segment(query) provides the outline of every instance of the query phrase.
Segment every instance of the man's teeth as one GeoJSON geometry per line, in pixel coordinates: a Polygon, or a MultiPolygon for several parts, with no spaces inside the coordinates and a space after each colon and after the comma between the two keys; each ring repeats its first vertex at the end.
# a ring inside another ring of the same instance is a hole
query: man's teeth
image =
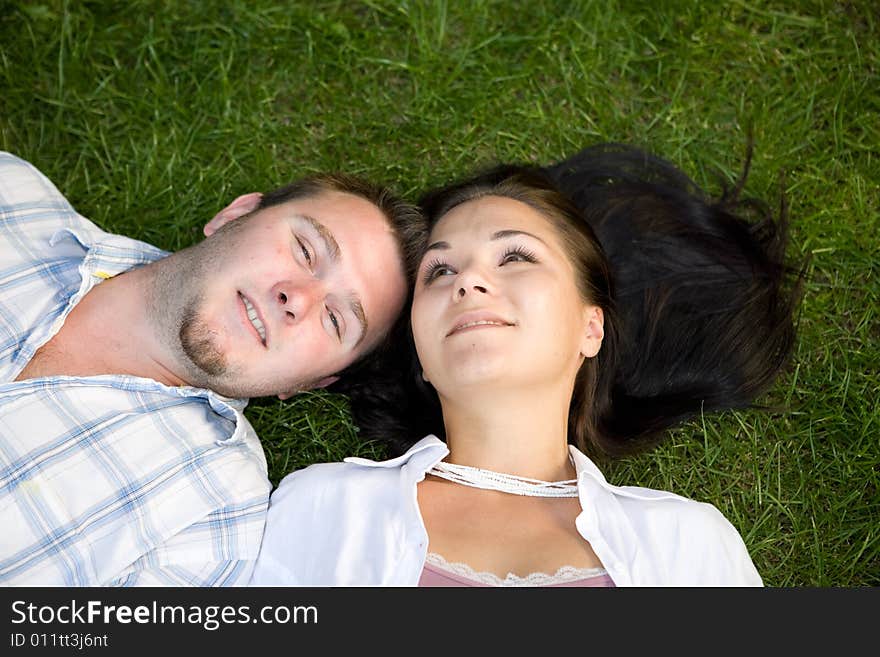
{"type": "Polygon", "coordinates": [[[262,341],[265,342],[266,337],[265,328],[258,316],[255,309],[248,299],[243,296],[241,297],[246,308],[248,318],[256,329],[262,341]]]}

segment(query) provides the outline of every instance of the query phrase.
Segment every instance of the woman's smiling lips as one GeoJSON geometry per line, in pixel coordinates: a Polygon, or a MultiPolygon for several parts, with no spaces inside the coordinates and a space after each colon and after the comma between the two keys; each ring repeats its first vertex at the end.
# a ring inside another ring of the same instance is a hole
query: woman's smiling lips
{"type": "Polygon", "coordinates": [[[481,311],[478,312],[471,312],[461,315],[454,321],[452,329],[447,333],[446,338],[462,332],[488,328],[509,327],[515,324],[496,315],[481,311]]]}
{"type": "Polygon", "coordinates": [[[243,316],[243,322],[264,348],[267,346],[268,333],[263,319],[256,306],[250,298],[245,296],[241,291],[238,291],[239,303],[239,307],[240,311],[243,316]],[[250,318],[252,313],[255,319],[250,318]],[[261,331],[258,326],[262,329],[261,331]]]}

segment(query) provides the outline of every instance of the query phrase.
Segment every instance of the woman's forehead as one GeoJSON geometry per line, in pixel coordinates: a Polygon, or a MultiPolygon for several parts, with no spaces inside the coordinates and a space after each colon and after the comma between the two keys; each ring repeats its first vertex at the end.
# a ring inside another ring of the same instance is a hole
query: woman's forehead
{"type": "Polygon", "coordinates": [[[483,235],[487,238],[499,230],[517,230],[535,234],[542,237],[555,233],[552,223],[537,210],[524,202],[502,196],[486,196],[467,201],[456,206],[439,219],[431,231],[430,243],[448,238],[454,238],[456,234],[466,234],[470,237],[483,235]]]}

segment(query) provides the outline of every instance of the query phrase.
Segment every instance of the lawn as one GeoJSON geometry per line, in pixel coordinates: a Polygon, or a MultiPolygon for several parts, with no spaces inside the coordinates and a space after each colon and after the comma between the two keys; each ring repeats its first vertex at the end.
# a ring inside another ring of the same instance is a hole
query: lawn
{"type": "MultiPolygon", "coordinates": [[[[880,586],[880,394],[877,245],[880,240],[880,18],[875,2],[790,1],[786,2],[588,1],[360,2],[0,2],[0,147],[27,159],[48,175],[82,214],[104,227],[175,251],[200,239],[202,224],[238,194],[270,189],[311,171],[342,170],[387,183],[412,200],[422,190],[498,160],[548,163],[601,140],[632,142],[672,160],[713,193],[735,178],[742,164],[748,131],[754,134],[755,156],[746,192],[775,203],[784,190],[792,222],[791,256],[810,259],[793,364],[761,402],[770,408],[703,417],[678,430],[656,451],[606,468],[611,482],[664,488],[717,505],[740,531],[766,584],[774,586],[880,586]]],[[[381,447],[360,442],[342,397],[318,392],[287,402],[254,399],[246,412],[263,440],[273,482],[300,466],[356,454],[381,457],[381,447]]]]}

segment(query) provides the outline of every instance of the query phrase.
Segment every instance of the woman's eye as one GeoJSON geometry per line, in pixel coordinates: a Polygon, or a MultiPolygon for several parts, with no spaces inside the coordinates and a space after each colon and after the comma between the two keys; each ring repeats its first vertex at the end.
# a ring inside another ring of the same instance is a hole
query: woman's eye
{"type": "Polygon", "coordinates": [[[312,258],[308,250],[302,241],[297,237],[296,240],[300,247],[303,255],[307,263],[310,268],[312,267],[312,258]]]}
{"type": "Polygon", "coordinates": [[[441,276],[452,275],[455,273],[453,269],[444,263],[438,262],[431,262],[426,269],[423,280],[426,285],[430,283],[437,278],[441,276]]]}
{"type": "Polygon", "coordinates": [[[501,265],[513,262],[536,262],[536,259],[533,253],[519,247],[518,247],[507,250],[504,254],[501,261],[501,265]]]}

